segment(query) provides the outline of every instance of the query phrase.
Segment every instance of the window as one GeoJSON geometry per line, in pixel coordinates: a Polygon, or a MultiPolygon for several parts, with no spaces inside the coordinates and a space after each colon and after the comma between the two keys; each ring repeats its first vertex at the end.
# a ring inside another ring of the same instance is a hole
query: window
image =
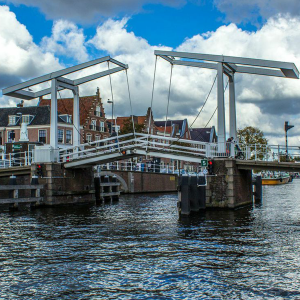
{"type": "Polygon", "coordinates": [[[72,116],[67,114],[63,114],[65,115],[59,115],[59,116],[63,121],[67,123],[72,124],[72,116]]]}
{"type": "Polygon", "coordinates": [[[16,119],[17,121],[16,116],[17,115],[9,115],[9,120],[8,125],[16,125],[16,119]]]}
{"type": "Polygon", "coordinates": [[[64,130],[60,129],[58,129],[58,143],[63,143],[64,137],[64,130]]]}
{"type": "Polygon", "coordinates": [[[0,145],[2,145],[3,135],[2,131],[1,133],[0,131],[0,145]]]}
{"type": "Polygon", "coordinates": [[[70,130],[66,130],[66,144],[72,144],[72,131],[70,130]]]}
{"type": "Polygon", "coordinates": [[[99,117],[101,117],[101,111],[100,106],[97,106],[96,108],[95,115],[99,117]]]}
{"type": "Polygon", "coordinates": [[[31,120],[32,122],[33,116],[31,115],[23,115],[22,118],[22,123],[30,124],[31,120]]]}
{"type": "MultiPolygon", "coordinates": [[[[96,135],[95,138],[96,142],[97,141],[101,140],[101,136],[100,135],[96,135]]],[[[100,146],[100,143],[97,143],[97,146],[100,146]]]]}
{"type": "Polygon", "coordinates": [[[14,130],[10,130],[12,131],[7,131],[7,142],[11,143],[12,142],[15,140],[15,134],[14,130]]]}
{"type": "Polygon", "coordinates": [[[46,130],[39,130],[39,136],[38,141],[45,144],[46,142],[46,130]]]}
{"type": "Polygon", "coordinates": [[[91,121],[91,128],[92,130],[96,130],[96,121],[97,120],[93,119],[91,121]]]}
{"type": "Polygon", "coordinates": [[[86,142],[89,143],[92,141],[92,135],[91,134],[87,134],[86,137],[86,142]]]}
{"type": "Polygon", "coordinates": [[[100,132],[104,132],[104,122],[101,121],[100,124],[100,132]]]}

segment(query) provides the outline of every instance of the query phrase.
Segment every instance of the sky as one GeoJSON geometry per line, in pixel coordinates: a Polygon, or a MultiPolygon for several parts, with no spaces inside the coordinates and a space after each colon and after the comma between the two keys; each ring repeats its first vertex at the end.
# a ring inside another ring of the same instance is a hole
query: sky
{"type": "MultiPolygon", "coordinates": [[[[63,0],[0,0],[0,89],[48,73],[107,55],[129,65],[128,75],[133,115],[145,115],[151,101],[155,60],[154,50],[166,50],[225,55],[292,62],[300,69],[300,0],[106,0],[87,0],[83,1],[63,0]]],[[[300,81],[296,79],[274,78],[236,73],[237,127],[254,126],[262,130],[271,144],[284,144],[284,121],[296,126],[289,131],[289,145],[300,145],[300,81]]],[[[168,119],[187,118],[192,123],[205,100],[213,84],[216,73],[211,70],[175,66],[173,70],[168,119]]],[[[166,117],[170,71],[170,64],[159,58],[157,64],[153,106],[154,118],[158,120],[166,117]]],[[[131,115],[125,71],[112,75],[113,94],[116,116],[131,115]]],[[[111,98],[109,78],[105,77],[80,86],[80,95],[93,95],[99,86],[107,116],[110,117],[111,107],[106,101],[111,98]]],[[[215,84],[206,104],[193,127],[204,127],[211,117],[217,105],[217,92],[215,84]]],[[[0,94],[0,107],[15,106],[20,100],[0,94]]],[[[82,71],[75,76],[81,76],[100,70],[101,66],[82,71]]],[[[225,97],[227,129],[229,116],[228,109],[228,90],[225,90],[225,97]]],[[[217,125],[217,113],[207,126],[217,125]]],[[[26,101],[25,105],[36,105],[37,101],[26,101]]],[[[60,96],[70,96],[67,91],[60,96]]],[[[228,80],[224,77],[225,87],[228,80]]]]}

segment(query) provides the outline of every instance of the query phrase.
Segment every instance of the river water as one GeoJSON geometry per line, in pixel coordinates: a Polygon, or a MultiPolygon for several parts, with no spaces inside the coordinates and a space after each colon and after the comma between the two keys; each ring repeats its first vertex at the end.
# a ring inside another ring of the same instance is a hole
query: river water
{"type": "Polygon", "coordinates": [[[0,299],[253,299],[300,299],[300,179],[290,184],[263,188],[264,198],[262,206],[251,207],[233,211],[207,211],[191,217],[179,219],[176,206],[177,198],[176,194],[161,195],[155,194],[127,196],[122,196],[118,203],[93,206],[78,206],[58,208],[46,208],[29,211],[6,213],[0,213],[0,299]]]}

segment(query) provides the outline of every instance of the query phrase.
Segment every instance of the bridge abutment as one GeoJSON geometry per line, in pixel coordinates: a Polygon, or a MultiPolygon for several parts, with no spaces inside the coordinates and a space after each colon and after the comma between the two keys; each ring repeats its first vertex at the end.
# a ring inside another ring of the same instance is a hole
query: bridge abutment
{"type": "Polygon", "coordinates": [[[229,208],[233,209],[238,207],[247,205],[252,204],[252,174],[251,170],[239,170],[236,164],[236,159],[214,159],[214,170],[215,176],[209,176],[207,181],[206,194],[206,208],[229,208]]]}

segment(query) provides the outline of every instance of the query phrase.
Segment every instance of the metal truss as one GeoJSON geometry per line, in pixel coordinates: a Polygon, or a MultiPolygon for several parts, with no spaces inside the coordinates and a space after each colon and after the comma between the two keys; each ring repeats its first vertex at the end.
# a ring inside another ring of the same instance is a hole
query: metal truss
{"type": "Polygon", "coordinates": [[[28,89],[33,86],[55,79],[57,83],[57,87],[58,91],[65,89],[76,90],[77,86],[90,81],[121,71],[128,69],[128,65],[122,63],[114,59],[109,56],[105,56],[107,57],[100,58],[71,67],[44,75],[6,88],[2,90],[3,95],[10,96],[26,100],[31,100],[51,93],[51,88],[43,89],[39,91],[35,92],[29,91],[23,89],[28,89]],[[116,65],[114,68],[87,76],[83,77],[73,80],[63,77],[63,76],[100,64],[104,62],[110,62],[116,65]]]}

